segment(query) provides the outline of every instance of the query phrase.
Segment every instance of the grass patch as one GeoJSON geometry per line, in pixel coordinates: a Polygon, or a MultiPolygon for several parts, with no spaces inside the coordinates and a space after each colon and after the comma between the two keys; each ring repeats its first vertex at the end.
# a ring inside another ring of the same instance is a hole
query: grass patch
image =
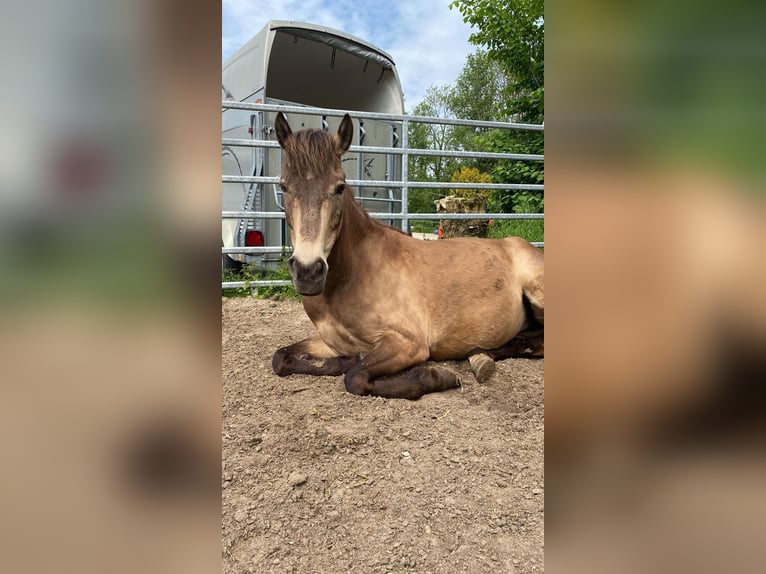
{"type": "Polygon", "coordinates": [[[295,290],[293,286],[263,286],[251,285],[250,282],[261,281],[291,280],[286,257],[278,265],[276,270],[257,270],[246,267],[241,271],[225,270],[222,275],[222,281],[245,281],[246,283],[244,287],[222,289],[222,296],[227,297],[254,297],[264,299],[300,299],[300,295],[295,290]]]}
{"type": "Polygon", "coordinates": [[[540,219],[529,219],[527,220],[495,220],[488,226],[488,237],[495,238],[500,238],[512,236],[522,237],[531,242],[544,242],[544,220],[540,219]]]}

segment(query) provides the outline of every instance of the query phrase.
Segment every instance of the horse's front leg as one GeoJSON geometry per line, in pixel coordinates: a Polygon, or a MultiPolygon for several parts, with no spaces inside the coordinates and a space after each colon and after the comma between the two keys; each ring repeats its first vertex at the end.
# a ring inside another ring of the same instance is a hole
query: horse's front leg
{"type": "Polygon", "coordinates": [[[358,357],[345,357],[339,356],[322,340],[320,336],[316,335],[289,346],[278,349],[275,353],[272,360],[272,368],[277,376],[286,376],[292,374],[302,374],[336,376],[346,373],[350,368],[359,362],[358,357]]]}
{"type": "Polygon", "coordinates": [[[461,387],[461,381],[455,373],[443,367],[432,365],[420,365],[429,357],[429,351],[425,343],[420,343],[400,333],[390,332],[383,337],[367,355],[346,373],[344,383],[348,392],[360,395],[372,395],[390,398],[402,398],[416,400],[426,393],[436,392],[461,387]],[[402,371],[414,365],[418,365],[403,374],[402,371]]]}

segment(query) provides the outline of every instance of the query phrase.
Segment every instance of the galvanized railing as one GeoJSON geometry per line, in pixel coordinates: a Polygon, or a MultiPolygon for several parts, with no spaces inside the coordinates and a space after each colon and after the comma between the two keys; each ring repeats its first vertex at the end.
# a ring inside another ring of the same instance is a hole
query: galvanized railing
{"type": "MultiPolygon", "coordinates": [[[[272,104],[256,104],[223,100],[221,108],[251,111],[266,111],[340,117],[349,112],[354,119],[369,119],[402,122],[400,147],[350,146],[349,152],[392,154],[401,156],[401,180],[395,181],[381,180],[360,180],[348,179],[347,183],[353,187],[397,188],[401,190],[401,209],[400,213],[380,212],[370,212],[370,216],[381,219],[401,220],[402,231],[408,232],[410,221],[421,220],[532,219],[544,219],[543,213],[408,213],[409,189],[468,189],[544,191],[544,184],[512,184],[409,181],[409,156],[419,156],[526,161],[544,161],[544,155],[450,150],[413,149],[408,147],[409,124],[414,123],[537,131],[544,131],[544,125],[387,114],[272,104]]],[[[285,219],[284,211],[222,211],[222,219],[285,219]]],[[[222,254],[266,254],[291,252],[290,246],[269,246],[265,247],[222,247],[222,254]]],[[[279,148],[278,142],[269,140],[222,138],[222,145],[232,147],[279,148]]],[[[252,281],[222,281],[222,288],[285,286],[291,285],[291,281],[273,280],[256,280],[252,281]]],[[[279,182],[279,176],[241,176],[223,175],[221,183],[252,183],[275,184],[279,182]]],[[[544,242],[532,242],[534,246],[543,247],[544,242]]]]}

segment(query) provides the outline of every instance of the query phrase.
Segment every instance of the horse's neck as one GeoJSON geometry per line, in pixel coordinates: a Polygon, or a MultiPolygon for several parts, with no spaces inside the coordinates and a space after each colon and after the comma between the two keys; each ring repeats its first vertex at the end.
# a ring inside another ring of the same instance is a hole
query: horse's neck
{"type": "Polygon", "coordinates": [[[343,218],[340,232],[332,251],[328,260],[328,286],[332,289],[350,280],[353,274],[355,265],[359,257],[363,253],[362,244],[374,234],[376,224],[353,197],[353,192],[349,189],[344,196],[343,218]]]}
{"type": "Polygon", "coordinates": [[[374,231],[375,223],[355,199],[350,189],[345,192],[344,199],[343,218],[340,233],[332,253],[341,265],[351,266],[359,253],[359,247],[374,231]]]}

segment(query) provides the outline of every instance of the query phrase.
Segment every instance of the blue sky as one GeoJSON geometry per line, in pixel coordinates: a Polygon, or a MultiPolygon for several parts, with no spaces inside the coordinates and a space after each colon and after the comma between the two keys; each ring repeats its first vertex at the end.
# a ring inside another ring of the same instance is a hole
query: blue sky
{"type": "Polygon", "coordinates": [[[432,85],[452,84],[462,70],[466,55],[475,51],[475,47],[467,41],[472,29],[463,22],[459,11],[449,8],[449,0],[222,0],[222,61],[226,61],[233,53],[259,31],[271,19],[293,20],[318,24],[338,29],[370,42],[391,55],[396,63],[405,96],[405,107],[409,112],[421,101],[427,88],[432,85]]]}

